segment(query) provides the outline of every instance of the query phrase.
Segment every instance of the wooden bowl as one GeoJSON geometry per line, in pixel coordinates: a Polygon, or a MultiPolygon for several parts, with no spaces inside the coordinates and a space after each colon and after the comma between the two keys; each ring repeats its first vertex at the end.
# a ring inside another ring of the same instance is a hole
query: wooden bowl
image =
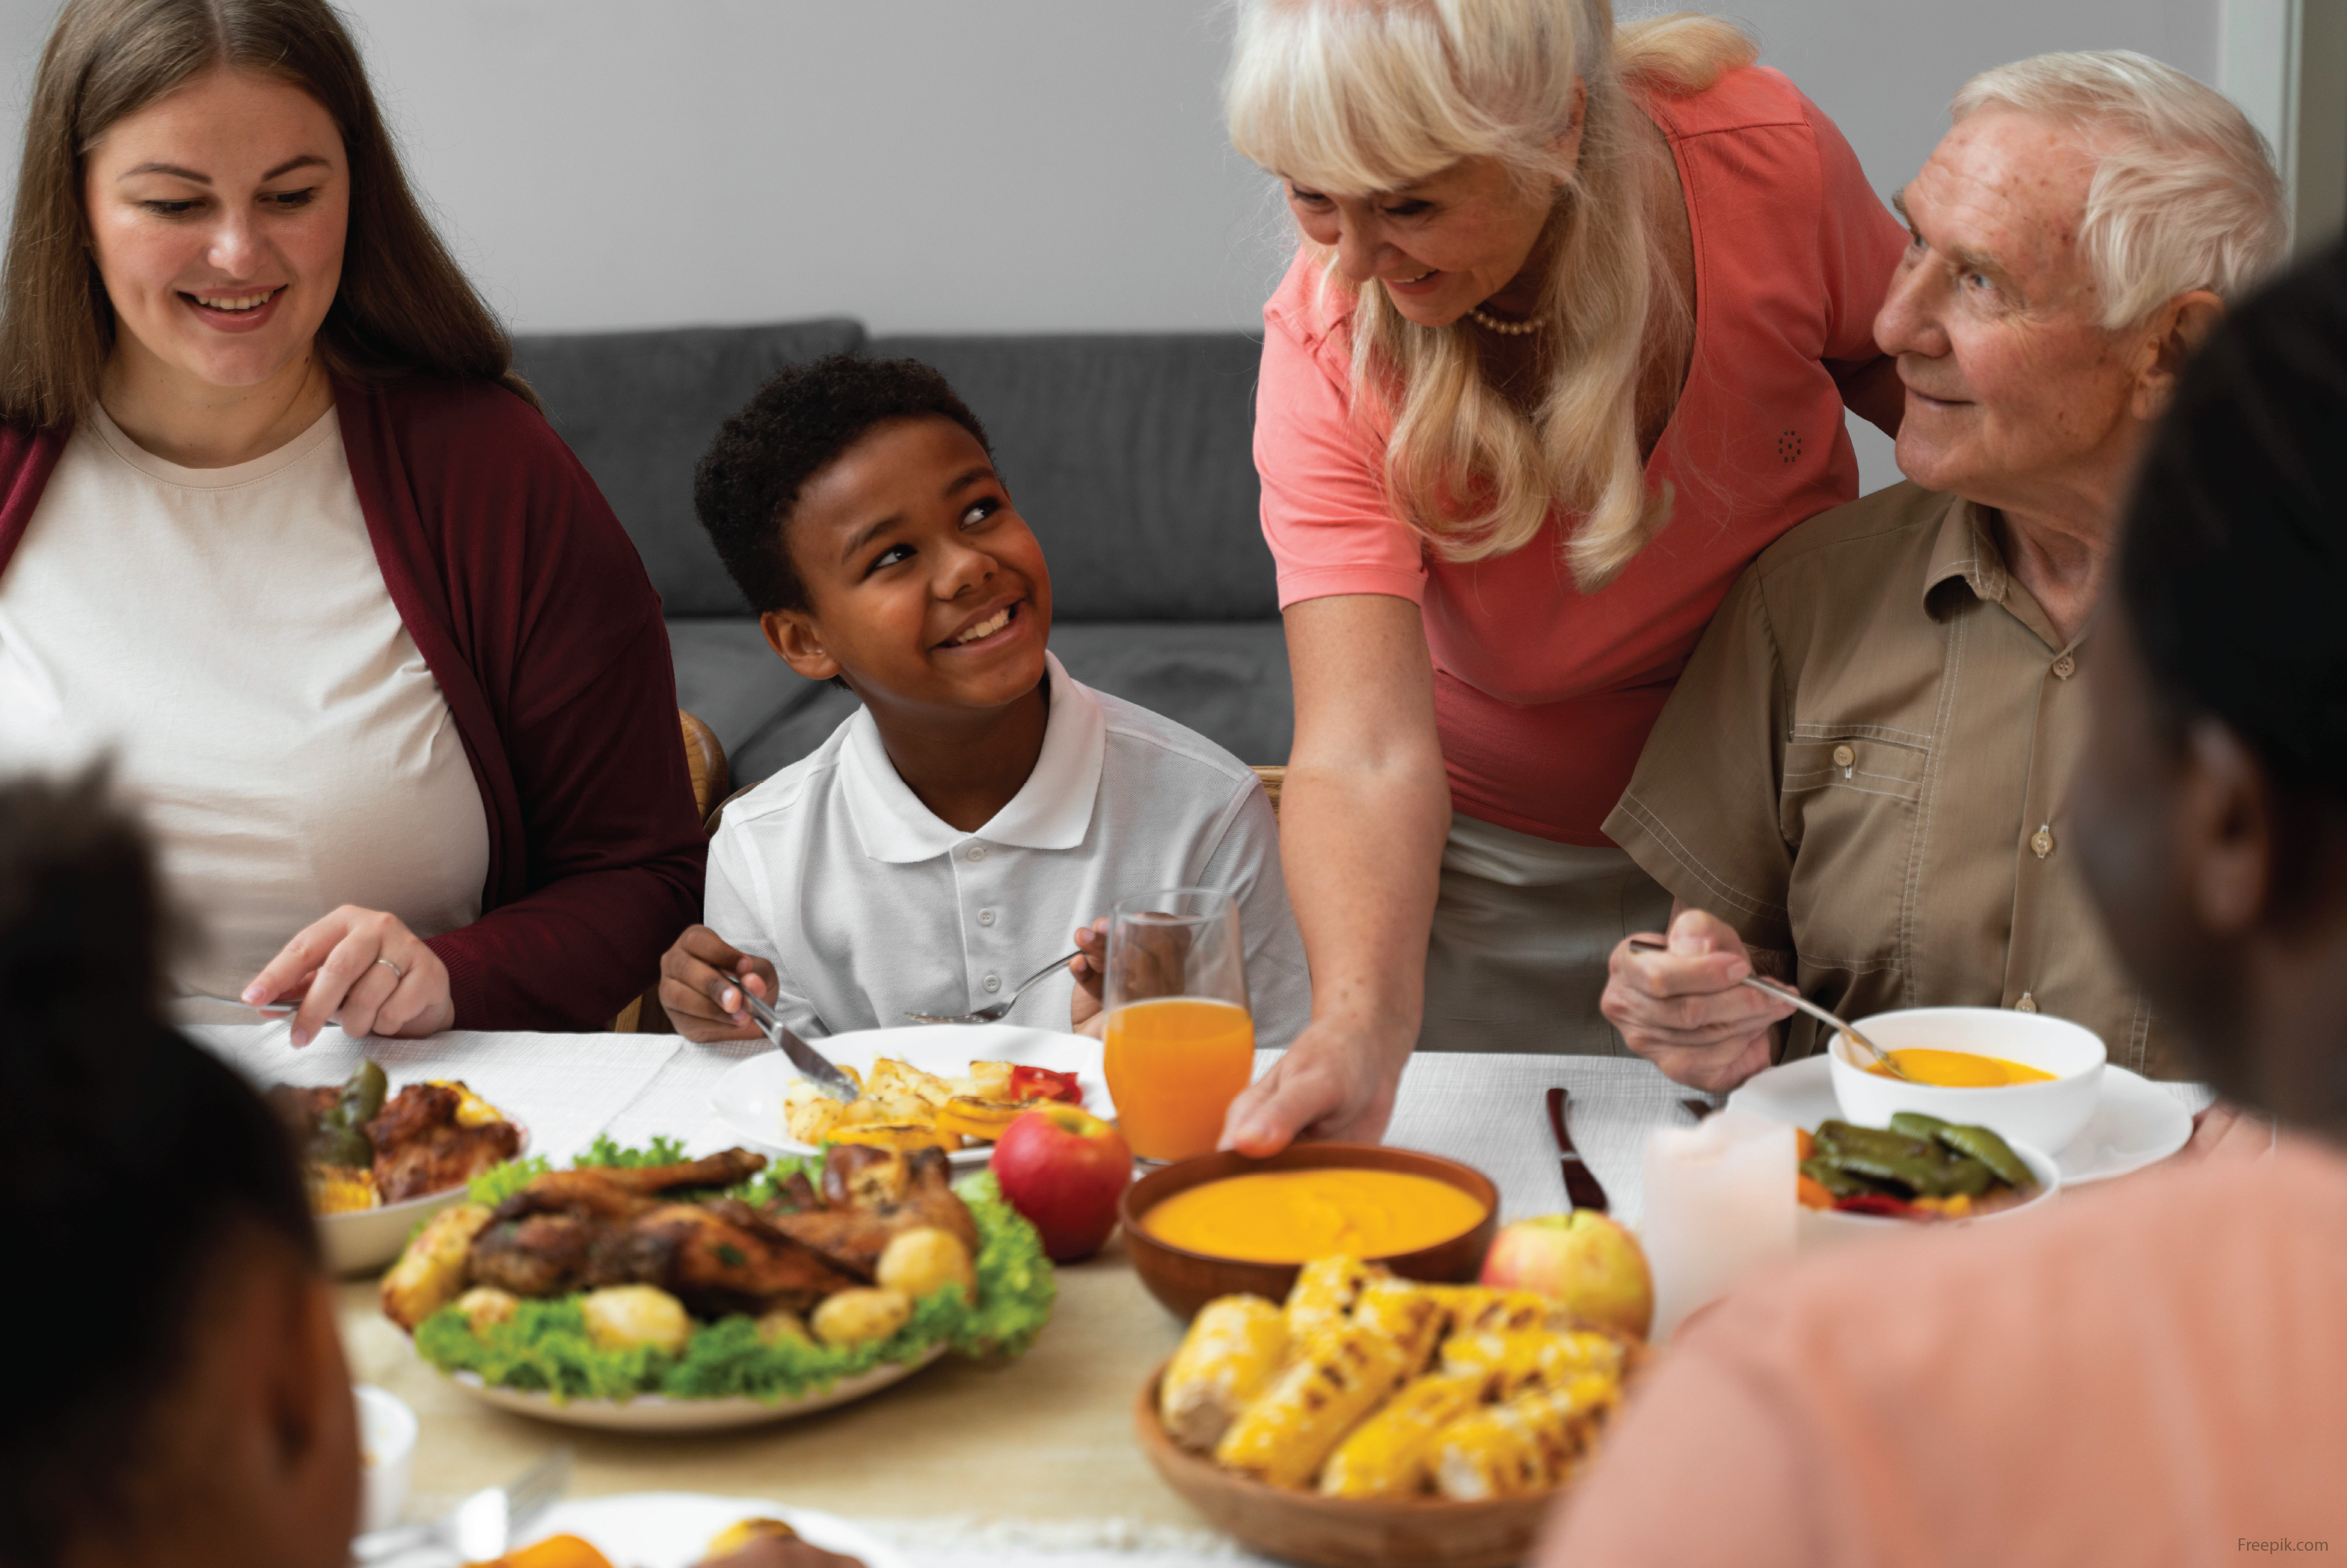
{"type": "Polygon", "coordinates": [[[1385,1500],[1344,1499],[1279,1488],[1228,1471],[1175,1444],[1164,1430],[1158,1412],[1159,1389],[1166,1367],[1162,1364],[1142,1390],[1133,1416],[1140,1446],[1161,1478],[1215,1527],[1253,1550],[1276,1558],[1333,1568],[1508,1568],[1527,1558],[1561,1487],[1536,1493],[1471,1502],[1435,1498],[1385,1500]]]}
{"type": "Polygon", "coordinates": [[[1149,1209],[1174,1194],[1214,1180],[1250,1173],[1328,1167],[1391,1171],[1426,1176],[1460,1189],[1484,1204],[1483,1221],[1463,1235],[1417,1251],[1373,1259],[1402,1276],[1438,1284],[1474,1278],[1498,1226],[1499,1191],[1490,1179],[1466,1164],[1419,1152],[1365,1144],[1301,1143],[1261,1160],[1229,1152],[1201,1156],[1159,1168],[1127,1187],[1119,1210],[1128,1255],[1147,1288],[1171,1311],[1186,1320],[1209,1300],[1244,1292],[1283,1303],[1294,1284],[1301,1265],[1236,1260],[1175,1247],[1149,1234],[1142,1223],[1149,1209]]]}

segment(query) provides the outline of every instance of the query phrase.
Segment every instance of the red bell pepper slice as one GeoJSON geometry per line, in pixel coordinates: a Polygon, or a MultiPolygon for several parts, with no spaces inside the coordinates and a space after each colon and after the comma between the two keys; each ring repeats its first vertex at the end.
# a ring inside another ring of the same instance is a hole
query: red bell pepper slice
{"type": "Polygon", "coordinates": [[[1838,1199],[1832,1206],[1837,1211],[1909,1220],[1935,1220],[1942,1216],[1901,1200],[1882,1194],[1860,1194],[1838,1199]]]}
{"type": "Polygon", "coordinates": [[[1010,1091],[1015,1102],[1056,1101],[1078,1106],[1083,1103],[1082,1091],[1076,1074],[1014,1063],[1011,1070],[1010,1091]]]}

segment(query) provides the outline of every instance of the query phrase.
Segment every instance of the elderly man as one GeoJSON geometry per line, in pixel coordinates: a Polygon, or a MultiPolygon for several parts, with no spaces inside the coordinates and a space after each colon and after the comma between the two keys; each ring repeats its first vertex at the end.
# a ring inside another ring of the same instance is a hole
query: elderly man
{"type": "Polygon", "coordinates": [[[2176,1168],[2065,1194],[2041,1216],[1827,1252],[1750,1280],[1683,1330],[1573,1496],[1543,1566],[1900,1564],[1903,1567],[2201,1564],[2347,1549],[2347,256],[2336,250],[2242,308],[2189,371],[2137,489],[2108,623],[2098,632],[2075,848],[2118,948],[2222,1091],[2280,1119],[2270,1154],[2176,1168]]]}
{"type": "Polygon", "coordinates": [[[2092,615],[2113,551],[2118,494],[2186,357],[2286,245],[2281,190],[2259,135],[2227,100],[2177,71],[2137,54],[2045,55],[1978,76],[1954,99],[1953,128],[1896,202],[1913,235],[1874,327],[1907,389],[1897,459],[1909,481],[1818,516],[1764,552],[1733,589],[1696,651],[1604,830],[1676,896],[1667,953],[1615,949],[1603,1009],[1633,1049],[1683,1082],[1718,1091],[1818,1044],[1813,1026],[1737,980],[1758,968],[1847,1017],[1932,1004],[2002,1006],[2073,1018],[2101,1034],[2115,1063],[2162,1076],[2183,1071],[2171,1042],[2116,963],[2077,875],[2068,794],[2087,719],[2083,684],[2092,615]]]}

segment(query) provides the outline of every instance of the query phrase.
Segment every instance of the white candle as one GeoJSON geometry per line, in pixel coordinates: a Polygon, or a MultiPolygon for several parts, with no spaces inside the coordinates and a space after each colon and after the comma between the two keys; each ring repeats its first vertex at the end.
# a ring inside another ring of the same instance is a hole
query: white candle
{"type": "Polygon", "coordinates": [[[1795,1129],[1739,1108],[1711,1115],[1694,1129],[1656,1129],[1648,1137],[1643,1162],[1645,1205],[1641,1236],[1655,1279],[1657,1304],[1654,1339],[1660,1343],[1689,1314],[1721,1295],[1749,1268],[1794,1251],[1797,1204],[1795,1129]]]}

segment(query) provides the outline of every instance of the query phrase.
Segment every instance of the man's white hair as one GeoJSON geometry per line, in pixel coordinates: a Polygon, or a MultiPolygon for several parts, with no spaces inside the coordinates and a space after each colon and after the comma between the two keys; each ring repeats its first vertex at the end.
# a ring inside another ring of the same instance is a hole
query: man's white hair
{"type": "Polygon", "coordinates": [[[2244,114],[2220,94],[2166,64],[2130,50],[2047,53],[1985,71],[1963,86],[1950,107],[1957,123],[1983,109],[2003,108],[2079,126],[2096,162],[2080,231],[2081,249],[2102,299],[2102,326],[2114,331],[2138,325],[2165,302],[2184,292],[2205,288],[2233,303],[2287,255],[2290,225],[2283,190],[2268,144],[2244,114]]]}

